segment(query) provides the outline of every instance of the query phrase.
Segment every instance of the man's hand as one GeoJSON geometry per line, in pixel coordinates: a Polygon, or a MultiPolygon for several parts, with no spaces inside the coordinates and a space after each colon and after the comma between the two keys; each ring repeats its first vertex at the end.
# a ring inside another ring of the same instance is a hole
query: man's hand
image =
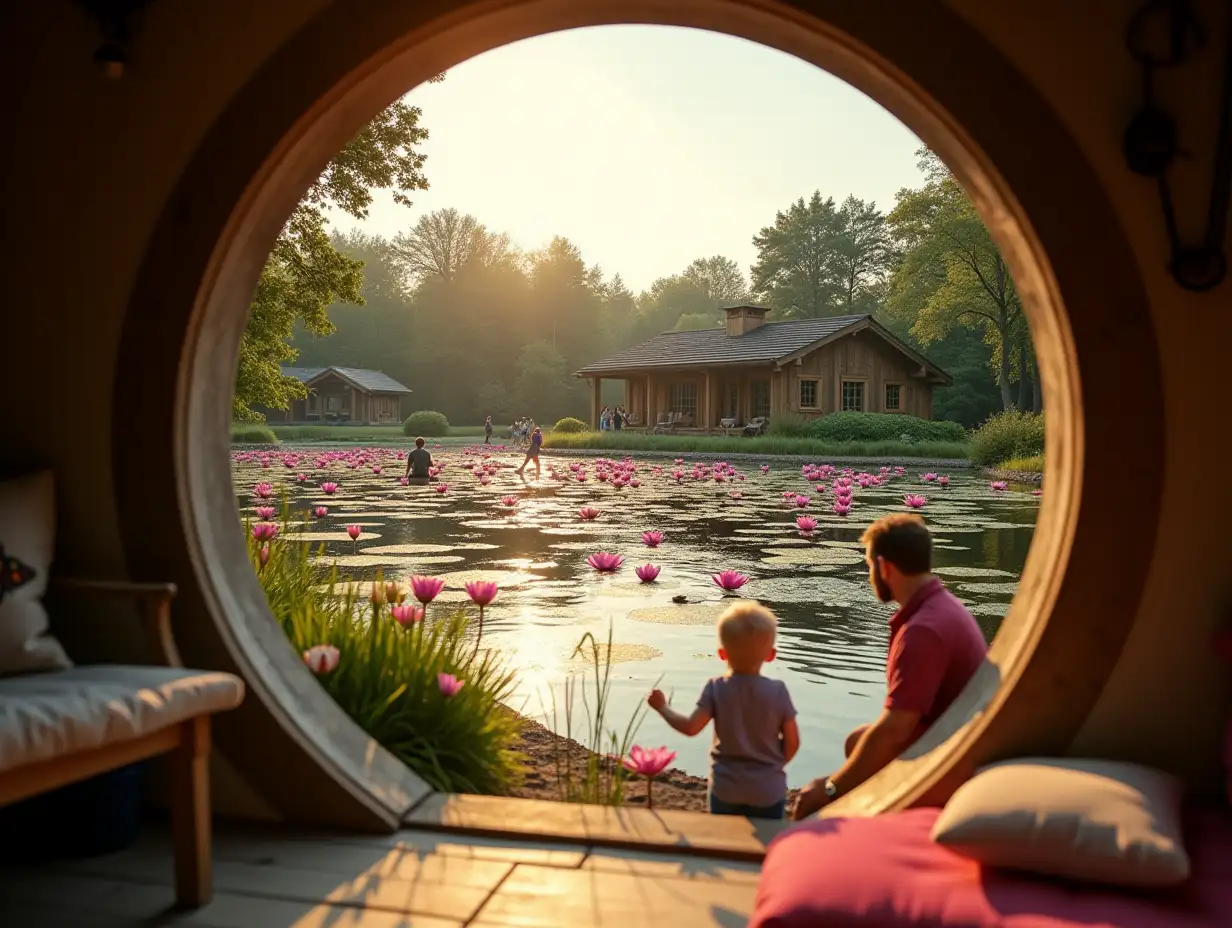
{"type": "Polygon", "coordinates": [[[652,690],[647,699],[649,706],[657,712],[661,712],[667,706],[667,700],[665,694],[659,689],[652,690]]]}
{"type": "Polygon", "coordinates": [[[820,811],[831,801],[825,791],[826,777],[813,780],[799,795],[792,816],[794,821],[799,821],[820,811]]]}

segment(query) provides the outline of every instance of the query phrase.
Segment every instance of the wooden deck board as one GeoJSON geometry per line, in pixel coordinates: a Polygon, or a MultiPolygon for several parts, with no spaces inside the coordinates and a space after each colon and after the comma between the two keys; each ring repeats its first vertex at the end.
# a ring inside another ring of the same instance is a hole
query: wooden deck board
{"type": "Polygon", "coordinates": [[[682,928],[736,928],[745,924],[752,913],[757,887],[744,883],[727,883],[611,873],[584,869],[574,871],[519,864],[471,924],[475,928],[627,928],[631,925],[670,925],[682,928]]]}
{"type": "MultiPolygon", "coordinates": [[[[436,831],[405,830],[393,835],[314,835],[266,826],[247,829],[219,828],[214,853],[215,898],[209,905],[192,912],[175,912],[170,837],[164,828],[151,828],[137,845],[119,854],[30,868],[9,867],[0,872],[0,925],[36,925],[51,928],[115,928],[119,926],[184,926],[211,928],[442,928],[532,926],[582,928],[650,923],[735,928],[747,921],[756,889],[756,865],[701,855],[692,843],[682,855],[666,843],[649,852],[544,842],[536,837],[487,839],[436,831]]],[[[578,818],[593,834],[609,834],[615,825],[591,813],[578,818]]]]}
{"type": "Polygon", "coordinates": [[[760,862],[771,839],[787,825],[777,822],[755,822],[742,817],[709,815],[702,813],[624,808],[471,795],[437,794],[424,801],[406,817],[403,824],[416,829],[442,829],[485,835],[514,833],[568,842],[646,850],[661,850],[685,855],[694,854],[760,862]]]}

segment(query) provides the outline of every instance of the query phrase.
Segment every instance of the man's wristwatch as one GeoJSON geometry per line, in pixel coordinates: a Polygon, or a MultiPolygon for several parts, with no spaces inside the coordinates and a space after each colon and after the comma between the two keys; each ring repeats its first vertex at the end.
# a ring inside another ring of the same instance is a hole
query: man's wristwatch
{"type": "Polygon", "coordinates": [[[827,778],[824,783],[823,788],[825,794],[828,799],[832,800],[838,798],[838,789],[832,778],[827,778]]]}

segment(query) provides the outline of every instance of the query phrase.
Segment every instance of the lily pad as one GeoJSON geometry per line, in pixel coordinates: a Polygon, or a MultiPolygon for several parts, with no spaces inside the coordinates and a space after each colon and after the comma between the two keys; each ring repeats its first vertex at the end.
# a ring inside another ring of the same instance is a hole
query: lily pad
{"type": "Polygon", "coordinates": [[[628,618],[638,621],[659,624],[699,626],[714,625],[721,614],[731,602],[706,602],[693,604],[671,604],[634,610],[628,613],[628,618]]]}

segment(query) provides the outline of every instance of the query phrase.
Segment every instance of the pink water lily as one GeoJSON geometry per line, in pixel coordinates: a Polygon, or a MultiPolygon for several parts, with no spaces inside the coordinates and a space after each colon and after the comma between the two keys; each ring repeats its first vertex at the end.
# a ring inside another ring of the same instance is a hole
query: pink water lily
{"type": "Polygon", "coordinates": [[[437,675],[438,690],[447,698],[451,698],[457,695],[465,685],[465,681],[458,678],[454,675],[442,672],[437,675]]]}
{"type": "Polygon", "coordinates": [[[947,475],[939,475],[937,478],[937,482],[940,486],[944,487],[948,487],[950,479],[947,475]]]}
{"type": "Polygon", "coordinates": [[[465,589],[470,599],[482,609],[494,600],[498,592],[498,584],[491,581],[473,581],[465,584],[465,589]]]}
{"type": "Polygon", "coordinates": [[[623,556],[606,552],[597,552],[590,555],[587,559],[587,563],[597,571],[606,573],[616,571],[622,564],[624,559],[623,556]]]}
{"type": "Polygon", "coordinates": [[[415,575],[410,578],[410,586],[412,595],[421,603],[426,605],[434,600],[444,587],[444,581],[438,578],[419,575],[415,575]]]}
{"type": "Polygon", "coordinates": [[[263,569],[267,564],[270,558],[271,552],[270,546],[267,544],[263,544],[258,553],[259,567],[263,569]]]}
{"type": "Polygon", "coordinates": [[[734,570],[725,570],[712,576],[713,582],[726,592],[734,592],[742,587],[749,581],[748,577],[734,570]]]}
{"type": "Polygon", "coordinates": [[[803,495],[797,495],[794,499],[794,504],[799,508],[808,508],[810,501],[810,497],[803,495]]]}
{"type": "Polygon", "coordinates": [[[733,489],[728,494],[729,498],[734,500],[738,500],[742,499],[742,492],[738,489],[733,489]]]}
{"type": "Polygon", "coordinates": [[[663,541],[665,536],[663,532],[655,530],[643,532],[641,539],[644,544],[649,547],[654,548],[658,547],[663,541]]]}
{"type": "Polygon", "coordinates": [[[845,500],[837,499],[836,500],[832,507],[832,511],[837,515],[844,516],[850,513],[852,507],[849,499],[845,500]]]}
{"type": "Polygon", "coordinates": [[[1005,481],[992,481],[989,485],[993,491],[1005,491],[1008,487],[1008,483],[1005,481]]]}
{"type": "Polygon", "coordinates": [[[580,508],[579,515],[584,521],[591,521],[599,517],[600,511],[596,508],[588,506],[580,508]]]}
{"type": "Polygon", "coordinates": [[[661,567],[648,563],[636,568],[635,573],[640,580],[647,583],[654,582],[657,578],[661,571],[661,567]]]}
{"type": "Polygon", "coordinates": [[[654,749],[645,749],[638,745],[634,745],[629,752],[629,756],[621,761],[624,767],[635,774],[647,777],[647,809],[653,808],[652,786],[654,778],[665,770],[676,757],[676,752],[669,750],[666,746],[654,749]]]}
{"type": "Polygon", "coordinates": [[[817,522],[815,518],[808,516],[799,516],[796,520],[797,527],[801,534],[806,535],[811,535],[815,530],[817,526],[817,522]]]}
{"type": "Polygon", "coordinates": [[[253,491],[256,496],[261,499],[267,499],[271,497],[273,493],[273,488],[271,484],[267,482],[260,482],[255,485],[253,491]]]}
{"type": "Polygon", "coordinates": [[[390,616],[403,627],[408,627],[423,620],[425,612],[423,607],[410,604],[398,604],[390,607],[390,616]]]}
{"type": "Polygon", "coordinates": [[[1042,495],[1042,488],[1035,488],[1031,490],[1031,494],[1037,497],[1042,495]]]}
{"type": "Polygon", "coordinates": [[[913,494],[908,494],[904,496],[903,501],[907,507],[915,509],[923,508],[927,504],[927,499],[923,495],[913,494]]]}
{"type": "Polygon", "coordinates": [[[501,500],[502,504],[507,507],[513,507],[517,505],[518,501],[517,497],[513,496],[504,496],[501,500]]]}
{"type": "Polygon", "coordinates": [[[328,513],[328,507],[322,505],[314,508],[313,513],[317,519],[324,518],[328,513]]]}
{"type": "Polygon", "coordinates": [[[277,524],[269,522],[257,522],[252,525],[251,530],[252,537],[256,540],[263,542],[271,540],[278,534],[279,529],[277,524]]]}
{"type": "Polygon", "coordinates": [[[770,465],[766,464],[762,464],[760,468],[761,473],[766,474],[770,472],[770,465]]]}
{"type": "Polygon", "coordinates": [[[258,506],[255,510],[257,517],[263,521],[267,521],[273,518],[276,511],[274,507],[270,506],[258,506]]]}
{"type": "Polygon", "coordinates": [[[323,493],[327,495],[334,495],[337,491],[339,487],[339,484],[332,482],[323,482],[320,487],[323,493]]]}
{"type": "Polygon", "coordinates": [[[399,479],[399,484],[402,486],[409,486],[409,478],[406,476],[401,476],[399,479]]]}
{"type": "Polygon", "coordinates": [[[319,675],[331,672],[337,667],[340,661],[340,652],[337,647],[330,645],[316,645],[306,650],[303,654],[303,659],[306,665],[315,673],[319,675]]]}
{"type": "Polygon", "coordinates": [[[362,527],[356,524],[346,525],[346,533],[353,541],[357,541],[362,533],[362,527]]]}

